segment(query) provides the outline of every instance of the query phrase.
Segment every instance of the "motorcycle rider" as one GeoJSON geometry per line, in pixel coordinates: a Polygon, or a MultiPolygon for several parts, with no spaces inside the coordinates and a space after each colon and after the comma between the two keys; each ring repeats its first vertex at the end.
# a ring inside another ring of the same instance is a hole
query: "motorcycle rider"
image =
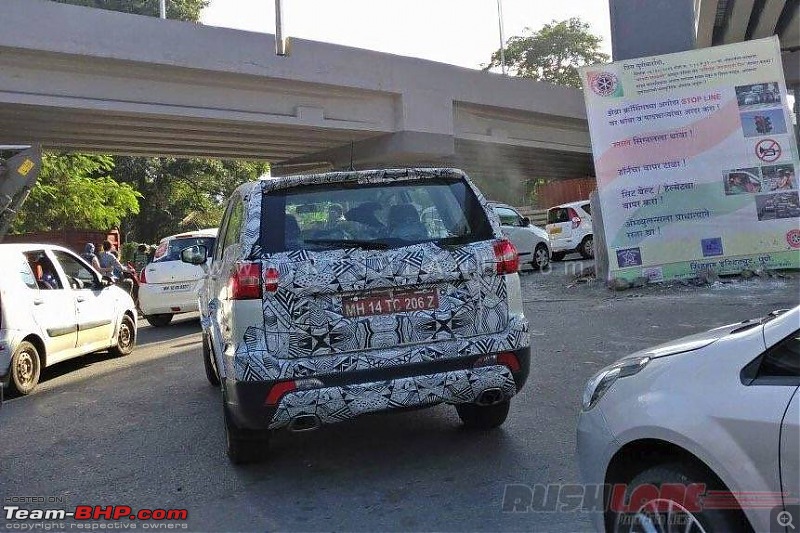
{"type": "Polygon", "coordinates": [[[95,252],[95,248],[94,244],[90,243],[86,243],[84,249],[83,253],[81,255],[95,270],[100,271],[101,269],[99,261],[95,252]]]}

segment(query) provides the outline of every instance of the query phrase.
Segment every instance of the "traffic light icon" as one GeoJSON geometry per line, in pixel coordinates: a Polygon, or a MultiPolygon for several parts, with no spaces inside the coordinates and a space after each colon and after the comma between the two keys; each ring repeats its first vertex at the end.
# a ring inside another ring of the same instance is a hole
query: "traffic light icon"
{"type": "Polygon", "coordinates": [[[757,133],[762,134],[766,134],[772,131],[773,128],[770,117],[762,115],[757,115],[754,117],[756,128],[757,133]]]}

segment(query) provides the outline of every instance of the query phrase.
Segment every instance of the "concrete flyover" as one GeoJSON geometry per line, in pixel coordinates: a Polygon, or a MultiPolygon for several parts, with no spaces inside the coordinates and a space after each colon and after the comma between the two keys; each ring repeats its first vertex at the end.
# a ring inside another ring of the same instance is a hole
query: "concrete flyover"
{"type": "Polygon", "coordinates": [[[138,155],[201,156],[260,159],[272,162],[277,173],[348,167],[352,156],[356,168],[419,164],[460,166],[475,177],[489,196],[515,204],[524,203],[524,180],[535,178],[563,178],[593,175],[590,144],[582,96],[580,91],[417,59],[303,40],[293,40],[289,58],[274,55],[274,36],[98,10],[37,0],[3,0],[0,39],[0,143],[42,143],[43,148],[138,155]]]}

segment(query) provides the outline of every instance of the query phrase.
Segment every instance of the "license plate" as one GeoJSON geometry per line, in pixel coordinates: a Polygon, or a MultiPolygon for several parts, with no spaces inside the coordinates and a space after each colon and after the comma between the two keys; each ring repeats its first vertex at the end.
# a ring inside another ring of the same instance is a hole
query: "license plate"
{"type": "Polygon", "coordinates": [[[191,289],[192,285],[191,283],[183,283],[179,284],[166,285],[162,287],[162,293],[188,292],[191,289]]]}
{"type": "Polygon", "coordinates": [[[550,234],[558,234],[562,232],[562,228],[558,226],[554,226],[556,227],[550,227],[548,230],[550,234]]]}
{"type": "Polygon", "coordinates": [[[431,310],[439,307],[438,292],[434,289],[420,289],[418,290],[404,290],[379,292],[362,295],[346,296],[342,298],[344,317],[354,317],[389,314],[399,312],[431,310]]]}

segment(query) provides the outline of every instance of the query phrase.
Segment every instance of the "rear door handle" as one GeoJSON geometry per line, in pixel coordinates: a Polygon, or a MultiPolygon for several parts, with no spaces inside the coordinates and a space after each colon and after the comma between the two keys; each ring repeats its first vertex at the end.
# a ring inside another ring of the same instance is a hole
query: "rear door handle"
{"type": "Polygon", "coordinates": [[[82,296],[77,296],[76,299],[77,302],[84,302],[85,300],[86,299],[82,296]]]}
{"type": "Polygon", "coordinates": [[[44,303],[44,300],[41,298],[37,298],[33,300],[33,304],[38,306],[44,303]]]}

